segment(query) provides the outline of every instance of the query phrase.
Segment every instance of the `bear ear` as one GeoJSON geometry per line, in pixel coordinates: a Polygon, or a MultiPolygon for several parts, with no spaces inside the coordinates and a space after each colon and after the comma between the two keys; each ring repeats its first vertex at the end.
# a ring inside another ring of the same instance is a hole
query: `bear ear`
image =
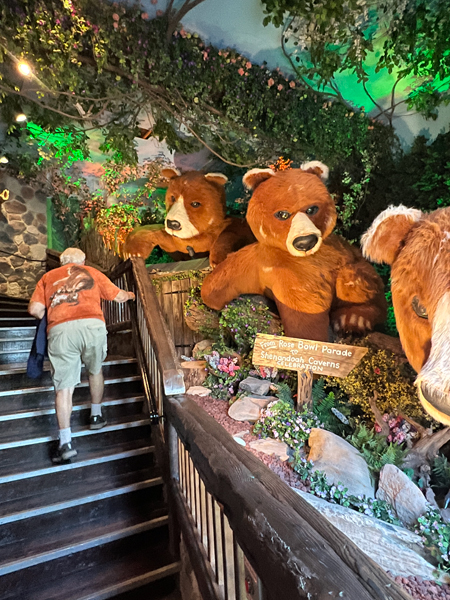
{"type": "Polygon", "coordinates": [[[245,174],[243,178],[243,182],[246,188],[253,190],[264,181],[275,175],[275,171],[269,168],[261,169],[256,168],[249,171],[245,174]]]}
{"type": "Polygon", "coordinates": [[[203,176],[207,179],[207,180],[218,185],[223,186],[228,182],[228,178],[223,174],[219,173],[208,173],[203,176]]]}
{"type": "Polygon", "coordinates": [[[181,175],[180,171],[174,167],[167,167],[161,170],[161,176],[166,179],[170,180],[181,175]]]}
{"type": "Polygon", "coordinates": [[[312,161],[306,162],[300,165],[300,167],[303,171],[317,175],[323,182],[327,182],[329,175],[329,168],[325,164],[321,162],[316,160],[317,161],[312,161]]]}
{"type": "Polygon", "coordinates": [[[362,251],[365,257],[374,262],[392,265],[397,255],[402,243],[415,223],[420,220],[423,214],[420,210],[409,208],[401,205],[396,207],[391,206],[380,214],[374,221],[371,226],[361,238],[362,251]]]}

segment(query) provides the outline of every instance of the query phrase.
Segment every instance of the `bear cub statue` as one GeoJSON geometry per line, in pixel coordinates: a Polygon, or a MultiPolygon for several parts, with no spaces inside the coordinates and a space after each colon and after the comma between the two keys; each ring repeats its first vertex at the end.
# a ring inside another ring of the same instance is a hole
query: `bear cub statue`
{"type": "Polygon", "coordinates": [[[225,194],[224,187],[228,180],[225,175],[218,173],[202,173],[198,171],[189,171],[183,174],[173,168],[165,168],[161,174],[168,182],[165,200],[167,212],[163,228],[155,228],[154,224],[135,228],[126,238],[123,250],[124,257],[139,256],[146,258],[157,245],[177,260],[183,260],[210,255],[210,265],[214,266],[225,259],[227,255],[256,240],[244,218],[225,217],[225,194]]]}
{"type": "Polygon", "coordinates": [[[264,294],[275,301],[284,327],[285,335],[328,342],[330,323],[336,332],[351,332],[364,333],[385,320],[387,308],[382,281],[371,265],[364,260],[359,250],[337,235],[332,234],[337,216],[334,202],[323,182],[328,176],[328,168],[318,161],[303,164],[301,168],[275,172],[270,169],[251,169],[243,178],[244,185],[253,190],[247,213],[247,220],[258,242],[245,247],[231,255],[205,278],[202,288],[202,297],[205,304],[219,311],[230,301],[242,294],[264,294]]]}

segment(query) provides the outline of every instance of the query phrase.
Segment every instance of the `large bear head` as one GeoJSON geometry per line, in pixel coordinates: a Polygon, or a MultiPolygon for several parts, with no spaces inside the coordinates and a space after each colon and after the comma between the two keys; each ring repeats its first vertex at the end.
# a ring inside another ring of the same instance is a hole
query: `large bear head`
{"type": "Polygon", "coordinates": [[[198,171],[190,171],[182,174],[174,168],[167,168],[162,170],[161,174],[168,182],[167,190],[165,198],[166,208],[165,231],[170,235],[183,239],[189,239],[221,225],[225,218],[225,195],[224,186],[228,180],[226,176],[219,173],[212,173],[204,174],[198,171]]]}
{"type": "Polygon", "coordinates": [[[259,242],[280,248],[297,257],[308,256],[318,251],[323,241],[332,231],[335,225],[337,216],[334,202],[323,182],[328,176],[328,168],[317,160],[302,165],[300,169],[290,169],[276,172],[270,169],[251,169],[243,178],[244,185],[254,191],[248,206],[247,220],[255,236],[259,242]]]}
{"type": "Polygon", "coordinates": [[[374,261],[391,265],[392,297],[397,326],[403,348],[410,363],[418,373],[416,382],[419,398],[426,411],[438,421],[450,425],[450,208],[440,209],[429,214],[402,206],[391,207],[382,212],[362,238],[362,246],[365,256],[374,261]]]}

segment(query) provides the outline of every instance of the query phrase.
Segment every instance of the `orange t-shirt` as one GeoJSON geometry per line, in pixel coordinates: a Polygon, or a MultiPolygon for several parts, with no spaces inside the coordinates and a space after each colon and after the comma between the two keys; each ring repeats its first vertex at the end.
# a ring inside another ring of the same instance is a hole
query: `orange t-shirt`
{"type": "Polygon", "coordinates": [[[101,299],[112,301],[120,291],[107,277],[93,267],[71,263],[47,272],[39,281],[30,301],[44,304],[47,309],[47,332],[54,326],[68,321],[82,319],[93,318],[105,321],[101,307],[101,299]]]}

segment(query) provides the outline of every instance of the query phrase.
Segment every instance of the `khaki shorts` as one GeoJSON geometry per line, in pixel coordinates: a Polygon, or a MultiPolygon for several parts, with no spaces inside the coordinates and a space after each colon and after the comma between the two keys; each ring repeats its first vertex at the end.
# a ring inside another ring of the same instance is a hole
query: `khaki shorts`
{"type": "Polygon", "coordinates": [[[51,328],[48,335],[48,353],[51,366],[51,372],[54,385],[56,391],[73,387],[80,383],[81,363],[83,362],[91,376],[100,373],[102,365],[107,353],[107,333],[105,323],[98,319],[78,319],[59,324],[51,328]]]}

